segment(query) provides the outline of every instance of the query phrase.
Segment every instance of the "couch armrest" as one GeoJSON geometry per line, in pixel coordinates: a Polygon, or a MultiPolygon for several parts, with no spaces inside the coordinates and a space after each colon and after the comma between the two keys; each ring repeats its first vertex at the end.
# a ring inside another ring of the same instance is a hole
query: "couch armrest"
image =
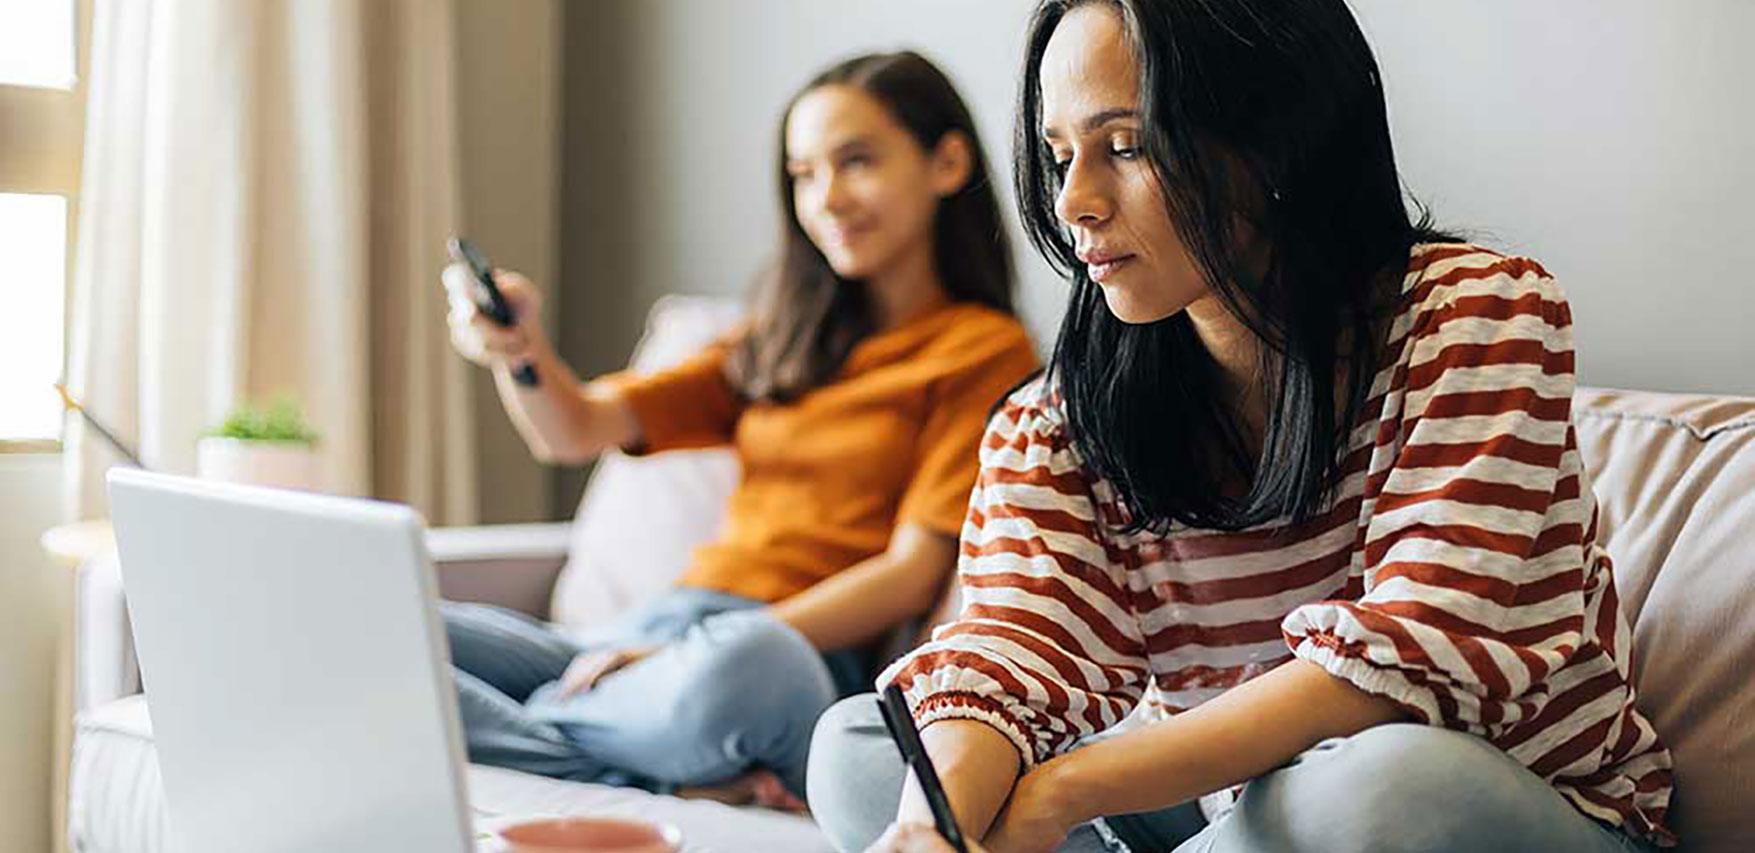
{"type": "Polygon", "coordinates": [[[83,562],[77,572],[74,653],[74,710],[79,712],[140,691],[140,683],[118,560],[113,550],[83,562]]]}
{"type": "Polygon", "coordinates": [[[569,523],[548,523],[436,528],[428,531],[426,544],[439,579],[439,595],[445,599],[493,604],[521,611],[540,619],[548,619],[554,583],[566,560],[571,531],[569,523]]]}

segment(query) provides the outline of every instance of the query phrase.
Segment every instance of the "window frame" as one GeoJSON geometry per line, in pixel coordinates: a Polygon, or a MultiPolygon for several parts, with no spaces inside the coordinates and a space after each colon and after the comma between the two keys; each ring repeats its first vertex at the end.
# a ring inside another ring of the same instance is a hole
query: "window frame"
{"type": "MultiPolygon", "coordinates": [[[[0,84],[0,192],[61,195],[67,199],[63,341],[71,341],[74,263],[77,250],[77,231],[90,61],[93,0],[74,0],[75,75],[72,88],[62,89],[0,84]]],[[[63,448],[60,439],[23,438],[0,435],[0,455],[27,453],[58,453],[63,448]]],[[[61,355],[63,373],[68,359],[65,347],[61,355]]]]}

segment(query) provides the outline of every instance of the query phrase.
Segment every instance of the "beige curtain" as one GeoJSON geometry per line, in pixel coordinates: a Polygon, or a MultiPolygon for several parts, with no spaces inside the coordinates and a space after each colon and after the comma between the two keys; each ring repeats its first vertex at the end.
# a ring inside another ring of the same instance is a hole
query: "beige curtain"
{"type": "MultiPolygon", "coordinates": [[[[474,430],[464,364],[448,352],[437,276],[445,262],[444,239],[460,226],[452,0],[131,0],[96,4],[68,384],[92,412],[138,446],[149,468],[192,473],[195,438],[238,401],[292,393],[318,429],[326,490],[410,502],[436,524],[475,520],[474,430]]],[[[67,457],[69,517],[104,516],[103,471],[118,458],[81,424],[69,423],[67,457]]]]}

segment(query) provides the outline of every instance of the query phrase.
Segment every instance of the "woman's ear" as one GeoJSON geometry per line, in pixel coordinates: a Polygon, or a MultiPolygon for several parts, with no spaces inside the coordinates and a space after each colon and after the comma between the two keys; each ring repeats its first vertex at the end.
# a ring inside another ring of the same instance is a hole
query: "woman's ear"
{"type": "Polygon", "coordinates": [[[956,194],[966,186],[972,177],[973,165],[973,152],[971,140],[962,131],[952,130],[944,134],[932,152],[931,163],[931,182],[933,191],[942,199],[956,194]]]}

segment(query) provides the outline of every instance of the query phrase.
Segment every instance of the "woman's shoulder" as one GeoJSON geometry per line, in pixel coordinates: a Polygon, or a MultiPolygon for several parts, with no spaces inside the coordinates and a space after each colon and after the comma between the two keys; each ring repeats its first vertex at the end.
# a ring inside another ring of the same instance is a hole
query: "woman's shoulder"
{"type": "Polygon", "coordinates": [[[1446,421],[1435,416],[1431,401],[1442,397],[1441,410],[1479,414],[1503,411],[1538,399],[1563,409],[1574,391],[1574,359],[1571,309],[1555,280],[1538,261],[1468,244],[1418,246],[1412,256],[1406,310],[1395,323],[1403,331],[1393,380],[1405,395],[1426,399],[1421,405],[1383,407],[1384,419],[1412,414],[1434,423],[1446,421]]]}
{"type": "Polygon", "coordinates": [[[1030,336],[1018,319],[1009,313],[982,305],[967,303],[957,303],[944,307],[918,329],[909,357],[932,380],[956,378],[960,381],[974,381],[986,386],[993,399],[1037,369],[1040,363],[1030,336]]]}
{"type": "Polygon", "coordinates": [[[1061,399],[1046,371],[1037,371],[1007,394],[994,409],[988,432],[1017,437],[1028,443],[1062,447],[1067,445],[1065,419],[1061,399]]]}
{"type": "Polygon", "coordinates": [[[972,302],[958,302],[945,307],[941,323],[933,341],[936,346],[948,349],[959,349],[971,346],[1000,349],[1032,346],[1029,334],[1019,318],[1013,314],[990,306],[972,302]]]}
{"type": "Polygon", "coordinates": [[[1404,298],[1403,327],[1414,342],[1428,341],[1427,348],[1443,344],[1444,340],[1482,342],[1520,337],[1545,337],[1555,346],[1571,347],[1571,340],[1556,337],[1572,329],[1572,308],[1559,284],[1542,263],[1521,254],[1510,254],[1467,242],[1449,242],[1445,244],[1421,244],[1409,253],[1408,278],[1402,287],[1404,298]]]}
{"type": "Polygon", "coordinates": [[[1513,323],[1538,318],[1555,327],[1570,326],[1570,309],[1563,290],[1546,268],[1534,258],[1506,253],[1471,243],[1432,243],[1416,245],[1411,252],[1408,274],[1404,286],[1407,311],[1411,316],[1410,331],[1416,336],[1438,333],[1456,319],[1468,319],[1476,324],[1513,323]]]}

